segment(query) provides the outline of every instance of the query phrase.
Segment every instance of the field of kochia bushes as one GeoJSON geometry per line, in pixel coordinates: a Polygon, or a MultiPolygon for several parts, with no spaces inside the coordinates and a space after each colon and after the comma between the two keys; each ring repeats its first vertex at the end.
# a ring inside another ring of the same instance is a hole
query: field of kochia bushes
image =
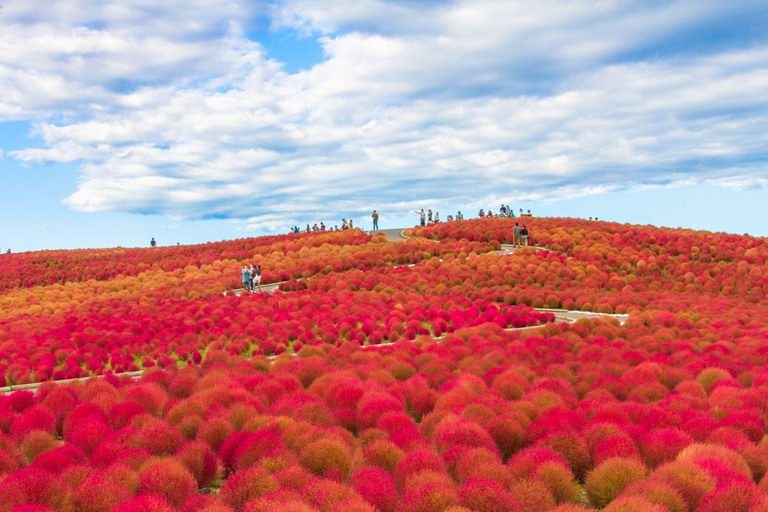
{"type": "Polygon", "coordinates": [[[514,220],[500,218],[447,223],[407,231],[410,241],[394,243],[356,230],[256,238],[185,247],[36,252],[0,256],[0,375],[5,385],[42,382],[36,391],[21,390],[0,396],[0,512],[220,511],[515,512],[604,510],[608,512],[768,512],[768,364],[768,239],[743,236],[567,219],[525,219],[533,241],[539,245],[504,254],[494,252],[510,241],[514,220]],[[234,295],[245,262],[264,265],[264,282],[282,282],[275,294],[234,295]],[[562,308],[606,314],[569,324],[535,308],[562,308]],[[143,369],[140,379],[119,374],[143,369]],[[91,376],[78,382],[48,382],[91,376]]]}

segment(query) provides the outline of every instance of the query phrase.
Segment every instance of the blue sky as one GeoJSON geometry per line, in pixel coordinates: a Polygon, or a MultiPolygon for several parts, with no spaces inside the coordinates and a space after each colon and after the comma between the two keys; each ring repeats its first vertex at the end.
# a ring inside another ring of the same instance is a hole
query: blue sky
{"type": "Polygon", "coordinates": [[[361,227],[369,227],[371,208],[381,212],[380,227],[413,225],[418,207],[468,215],[502,202],[546,216],[570,216],[768,236],[768,34],[768,6],[759,1],[516,0],[429,1],[309,0],[163,2],[84,0],[6,0],[0,14],[0,251],[146,245],[152,236],[162,245],[194,243],[285,232],[288,226],[353,218],[361,227]]]}

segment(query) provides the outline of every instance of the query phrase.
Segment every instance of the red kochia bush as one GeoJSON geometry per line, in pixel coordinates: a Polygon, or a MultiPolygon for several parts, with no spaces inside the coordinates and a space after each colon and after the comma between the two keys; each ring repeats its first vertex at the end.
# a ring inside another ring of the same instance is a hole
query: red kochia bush
{"type": "Polygon", "coordinates": [[[139,491],[143,494],[159,494],[175,507],[181,505],[184,501],[197,492],[197,483],[191,472],[183,465],[177,461],[170,459],[154,459],[145,463],[139,471],[139,491]]]}
{"type": "Polygon", "coordinates": [[[119,504],[112,512],[175,512],[175,507],[171,506],[164,498],[158,495],[146,495],[142,496],[138,496],[127,502],[119,504]]]}
{"type": "Polygon", "coordinates": [[[207,443],[216,453],[220,450],[223,444],[234,432],[234,428],[230,422],[224,417],[219,416],[215,416],[206,420],[200,427],[197,432],[196,439],[207,443]]]}
{"type": "Polygon", "coordinates": [[[433,433],[432,439],[439,452],[443,453],[457,445],[463,445],[471,447],[482,447],[494,452],[498,452],[498,448],[489,433],[476,423],[459,418],[449,416],[440,421],[436,427],[433,433]]]}
{"type": "Polygon", "coordinates": [[[301,464],[314,473],[320,476],[326,476],[340,472],[345,481],[351,466],[351,456],[349,447],[341,440],[333,437],[319,439],[306,445],[300,452],[299,457],[301,464]]]}
{"type": "Polygon", "coordinates": [[[602,463],[589,473],[585,482],[585,489],[590,502],[599,507],[604,507],[620,494],[624,488],[633,483],[645,479],[647,469],[641,461],[616,457],[602,463]]]}
{"type": "Polygon", "coordinates": [[[48,506],[57,510],[68,508],[71,497],[69,489],[55,474],[33,467],[29,467],[14,473],[0,483],[0,511],[9,512],[16,507],[27,504],[34,504],[48,506]]]}
{"type": "Polygon", "coordinates": [[[278,489],[278,482],[269,472],[258,466],[253,467],[233,474],[229,476],[220,490],[219,497],[222,502],[236,510],[240,509],[249,501],[260,497],[268,493],[278,489]]]}
{"type": "Polygon", "coordinates": [[[398,501],[398,494],[394,484],[394,480],[390,474],[379,468],[369,466],[361,469],[352,476],[351,482],[356,491],[367,501],[376,507],[382,512],[396,512],[398,501]]]}
{"type": "Polygon", "coordinates": [[[81,483],[73,492],[73,502],[77,510],[81,512],[109,512],[118,504],[122,502],[127,501],[133,496],[133,491],[127,487],[111,480],[107,479],[100,475],[94,475],[81,483]]]}
{"type": "Polygon", "coordinates": [[[521,510],[521,506],[512,494],[508,491],[500,484],[492,480],[484,479],[471,479],[464,484],[459,493],[459,498],[461,505],[465,506],[477,512],[514,512],[521,510]]]}
{"type": "Polygon", "coordinates": [[[676,428],[669,428],[655,431],[647,434],[643,437],[643,441],[640,445],[643,456],[649,467],[653,468],[675,459],[680,451],[694,442],[692,438],[680,429],[676,428]]]}
{"type": "Polygon", "coordinates": [[[84,453],[89,456],[96,450],[100,443],[108,438],[113,432],[105,422],[94,418],[88,418],[76,424],[75,424],[68,430],[64,438],[67,443],[79,449],[84,453]]]}
{"type": "Polygon", "coordinates": [[[39,455],[33,462],[32,466],[56,474],[61,473],[66,467],[87,462],[87,458],[83,452],[72,446],[65,445],[53,449],[39,455]]]}
{"type": "Polygon", "coordinates": [[[175,457],[186,466],[188,470],[192,473],[200,488],[206,487],[212,483],[216,476],[217,470],[217,464],[216,455],[208,444],[200,441],[194,441],[186,444],[176,453],[175,457]]]}
{"type": "Polygon", "coordinates": [[[538,467],[546,462],[554,462],[560,465],[567,470],[571,471],[570,467],[561,454],[548,447],[541,446],[524,449],[517,453],[509,459],[507,463],[511,473],[515,479],[529,478],[535,472],[538,467]]]}
{"type": "Polygon", "coordinates": [[[380,391],[373,391],[363,396],[359,401],[357,405],[357,426],[358,430],[375,427],[381,416],[388,412],[403,412],[404,409],[402,404],[386,392],[380,391]]]}
{"type": "Polygon", "coordinates": [[[441,473],[445,471],[444,464],[441,458],[434,452],[430,450],[420,450],[406,454],[396,466],[394,474],[396,484],[398,489],[402,490],[407,478],[414,473],[425,470],[432,470],[441,473]]]}
{"type": "Polygon", "coordinates": [[[704,496],[698,506],[697,512],[719,512],[723,511],[734,512],[752,512],[751,506],[760,492],[755,485],[750,482],[736,480],[725,482],[720,485],[712,492],[704,496]]]}
{"type": "Polygon", "coordinates": [[[11,428],[11,432],[17,439],[21,439],[29,432],[33,430],[39,430],[47,432],[54,435],[56,434],[56,424],[54,416],[45,408],[41,406],[33,406],[26,409],[14,422],[11,428]]]}

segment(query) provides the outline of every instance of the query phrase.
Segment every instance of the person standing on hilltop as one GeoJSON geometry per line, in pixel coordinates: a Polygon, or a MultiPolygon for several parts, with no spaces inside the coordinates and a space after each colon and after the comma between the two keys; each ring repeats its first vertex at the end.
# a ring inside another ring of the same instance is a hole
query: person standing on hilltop
{"type": "Polygon", "coordinates": [[[420,224],[421,226],[425,226],[426,215],[424,210],[423,207],[420,211],[416,211],[414,212],[420,215],[420,224]]]}
{"type": "Polygon", "coordinates": [[[372,214],[373,226],[373,230],[378,230],[378,220],[379,216],[376,210],[373,210],[372,214]]]}
{"type": "Polygon", "coordinates": [[[154,238],[152,238],[150,242],[150,247],[154,248],[155,246],[156,248],[156,242],[154,238]]]}
{"type": "Polygon", "coordinates": [[[432,215],[432,211],[430,208],[428,211],[428,223],[432,223],[433,220],[432,215]]]}

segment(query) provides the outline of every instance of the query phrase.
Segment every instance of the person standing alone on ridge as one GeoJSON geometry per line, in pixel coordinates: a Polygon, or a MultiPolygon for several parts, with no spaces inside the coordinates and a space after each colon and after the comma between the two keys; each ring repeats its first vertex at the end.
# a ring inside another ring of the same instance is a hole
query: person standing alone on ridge
{"type": "Polygon", "coordinates": [[[373,226],[373,230],[378,230],[378,220],[379,216],[376,210],[373,210],[372,214],[373,226]]]}
{"type": "Polygon", "coordinates": [[[152,238],[150,242],[150,247],[154,248],[155,246],[156,248],[156,242],[154,238],[152,238]]]}

